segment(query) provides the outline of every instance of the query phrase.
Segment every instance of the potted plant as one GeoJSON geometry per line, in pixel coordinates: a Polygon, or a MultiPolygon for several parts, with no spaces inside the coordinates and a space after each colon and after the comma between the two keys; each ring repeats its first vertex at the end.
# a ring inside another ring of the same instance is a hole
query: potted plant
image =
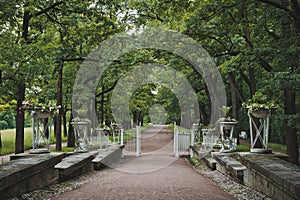
{"type": "Polygon", "coordinates": [[[229,106],[223,106],[222,108],[223,114],[224,112],[225,117],[219,119],[218,123],[223,125],[223,129],[226,130],[231,130],[233,126],[237,124],[237,120],[229,116],[229,111],[230,113],[231,107],[229,106]]]}
{"type": "Polygon", "coordinates": [[[62,107],[59,105],[58,107],[57,105],[50,103],[52,102],[46,103],[38,103],[30,102],[30,100],[28,100],[23,102],[22,103],[22,107],[19,109],[21,109],[29,111],[32,117],[39,118],[44,119],[42,118],[47,118],[50,116],[51,116],[57,112],[58,112],[58,109],[62,107]]]}
{"type": "Polygon", "coordinates": [[[250,99],[242,104],[243,107],[248,109],[248,113],[254,117],[257,118],[265,118],[275,112],[279,107],[279,105],[274,102],[276,101],[272,100],[271,100],[265,95],[261,92],[256,92],[251,99],[250,99]]]}
{"type": "Polygon", "coordinates": [[[268,148],[269,128],[269,116],[279,108],[278,104],[276,104],[274,100],[270,100],[267,95],[264,95],[263,92],[259,91],[255,93],[252,98],[248,100],[248,102],[243,103],[243,107],[247,108],[248,110],[248,114],[250,121],[249,126],[250,124],[250,139],[251,143],[250,152],[255,153],[266,153],[270,152],[268,148]],[[255,120],[255,118],[259,119],[260,120],[255,120]]]}

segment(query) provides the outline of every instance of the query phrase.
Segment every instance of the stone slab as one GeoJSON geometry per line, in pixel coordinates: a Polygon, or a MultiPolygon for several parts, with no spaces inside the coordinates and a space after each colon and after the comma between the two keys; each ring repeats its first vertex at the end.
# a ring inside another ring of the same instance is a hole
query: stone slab
{"type": "MultiPolygon", "coordinates": [[[[268,182],[267,185],[272,185],[270,191],[268,191],[268,187],[262,192],[272,194],[276,189],[276,194],[280,193],[280,196],[284,196],[286,200],[287,199],[300,199],[300,166],[295,165],[277,157],[277,155],[269,154],[262,154],[242,153],[238,153],[239,156],[242,162],[246,165],[248,169],[262,177],[268,182]]],[[[276,199],[280,199],[275,196],[270,196],[276,199]]]]}
{"type": "Polygon", "coordinates": [[[59,182],[63,182],[64,181],[75,177],[93,169],[92,165],[92,161],[96,156],[99,153],[95,151],[96,152],[79,153],[75,153],[63,159],[61,162],[54,166],[55,169],[58,170],[59,174],[59,182]]]}
{"type": "Polygon", "coordinates": [[[233,158],[234,153],[225,153],[213,152],[211,153],[213,157],[217,162],[217,169],[223,173],[225,173],[231,176],[238,181],[242,183],[244,179],[244,176],[245,172],[247,169],[242,163],[233,158]]]}
{"type": "Polygon", "coordinates": [[[59,162],[65,157],[65,153],[49,153],[47,154],[37,154],[33,156],[29,156],[22,154],[22,158],[16,159],[4,164],[0,165],[0,190],[1,198],[7,198],[13,196],[17,196],[30,191],[42,188],[48,185],[58,182],[58,175],[53,166],[59,162]]]}
{"type": "Polygon", "coordinates": [[[100,150],[97,156],[92,161],[94,166],[94,170],[100,170],[107,167],[111,167],[121,159],[122,159],[123,155],[123,151],[124,145],[112,145],[106,150],[100,150]]]}
{"type": "Polygon", "coordinates": [[[209,156],[205,157],[204,156],[203,160],[206,164],[206,165],[212,169],[212,170],[216,170],[216,167],[217,161],[213,158],[209,156]]]}

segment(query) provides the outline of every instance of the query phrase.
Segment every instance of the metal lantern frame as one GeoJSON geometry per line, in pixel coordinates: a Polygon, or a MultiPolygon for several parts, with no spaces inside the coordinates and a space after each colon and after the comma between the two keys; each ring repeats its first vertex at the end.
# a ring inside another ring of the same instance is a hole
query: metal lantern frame
{"type": "Polygon", "coordinates": [[[53,122],[54,112],[48,111],[50,112],[42,111],[32,111],[32,149],[31,153],[41,153],[50,152],[50,142],[52,127],[53,122]],[[45,145],[45,148],[41,148],[42,145],[45,145]],[[46,118],[48,120],[46,124],[45,122],[46,118]]]}
{"type": "Polygon", "coordinates": [[[206,150],[212,150],[215,145],[218,145],[219,146],[218,142],[220,137],[216,136],[215,132],[215,128],[211,129],[213,128],[209,128],[207,129],[201,129],[203,140],[201,144],[203,149],[206,150]]]}
{"type": "Polygon", "coordinates": [[[113,142],[114,144],[122,142],[121,141],[121,137],[122,129],[121,125],[116,123],[112,123],[110,126],[113,138],[113,142]]]}
{"type": "Polygon", "coordinates": [[[219,121],[220,130],[221,142],[222,143],[221,150],[219,151],[224,152],[231,152],[236,150],[237,139],[233,137],[234,129],[234,128],[237,123],[236,121],[219,121]],[[229,133],[229,137],[226,138],[225,133],[227,130],[229,133]],[[229,149],[224,149],[227,147],[229,149]]]}
{"type": "Polygon", "coordinates": [[[89,122],[85,121],[74,121],[71,123],[74,129],[75,139],[75,152],[87,152],[88,150],[87,145],[88,147],[88,138],[89,126],[90,126],[89,122]]]}
{"type": "Polygon", "coordinates": [[[97,145],[99,145],[99,150],[107,150],[108,146],[110,146],[112,144],[110,140],[108,134],[109,136],[109,131],[105,129],[99,128],[94,130],[96,134],[97,140],[97,145]]]}

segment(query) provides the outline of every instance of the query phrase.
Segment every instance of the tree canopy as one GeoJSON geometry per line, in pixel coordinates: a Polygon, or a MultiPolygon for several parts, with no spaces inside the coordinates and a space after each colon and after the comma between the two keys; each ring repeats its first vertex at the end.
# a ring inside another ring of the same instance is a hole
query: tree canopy
{"type": "MultiPolygon", "coordinates": [[[[222,75],[227,94],[228,105],[232,106],[232,115],[239,120],[239,130],[249,129],[246,112],[241,105],[256,96],[263,94],[280,106],[277,114],[272,117],[270,140],[276,142],[286,144],[291,162],[298,163],[298,157],[300,106],[299,94],[300,80],[299,72],[300,38],[300,0],[228,0],[224,1],[180,0],[169,1],[163,0],[131,0],[124,2],[119,0],[59,1],[54,0],[44,1],[12,1],[0,0],[0,46],[2,50],[0,54],[0,127],[16,127],[16,153],[24,151],[24,127],[26,115],[22,109],[22,102],[27,101],[46,104],[52,102],[62,107],[56,120],[56,129],[57,149],[60,150],[61,122],[66,132],[67,121],[71,119],[73,84],[80,66],[91,51],[97,48],[100,43],[118,33],[125,32],[129,34],[137,33],[147,27],[164,27],[184,34],[194,39],[210,54],[222,75]]],[[[156,49],[140,49],[123,55],[112,63],[101,78],[95,96],[95,101],[90,103],[90,111],[96,113],[100,124],[112,122],[116,120],[112,114],[111,106],[112,94],[119,80],[134,67],[147,63],[155,63],[174,68],[187,79],[195,91],[198,99],[201,123],[208,124],[212,106],[207,86],[200,75],[194,71],[189,62],[172,53],[156,49]]],[[[162,85],[153,83],[143,86],[133,93],[129,104],[131,117],[125,125],[129,128],[134,121],[150,122],[150,110],[159,103],[166,113],[166,122],[179,121],[181,116],[178,101],[170,89],[162,85]],[[158,90],[156,95],[150,92],[158,90]]],[[[189,113],[191,120],[195,120],[193,113],[189,113]]]]}

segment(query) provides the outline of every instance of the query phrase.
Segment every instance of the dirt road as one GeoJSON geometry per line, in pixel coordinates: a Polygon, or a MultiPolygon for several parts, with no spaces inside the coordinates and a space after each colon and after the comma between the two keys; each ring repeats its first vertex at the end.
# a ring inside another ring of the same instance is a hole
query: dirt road
{"type": "Polygon", "coordinates": [[[183,158],[176,159],[173,155],[173,150],[172,133],[167,127],[159,126],[154,126],[142,134],[142,153],[140,157],[130,154],[125,154],[124,160],[113,169],[106,170],[97,172],[92,179],[88,182],[73,190],[62,193],[53,199],[65,199],[63,200],[84,199],[148,199],[192,199],[194,200],[203,199],[207,200],[212,199],[235,199],[231,195],[217,187],[213,182],[201,175],[183,158]]]}

